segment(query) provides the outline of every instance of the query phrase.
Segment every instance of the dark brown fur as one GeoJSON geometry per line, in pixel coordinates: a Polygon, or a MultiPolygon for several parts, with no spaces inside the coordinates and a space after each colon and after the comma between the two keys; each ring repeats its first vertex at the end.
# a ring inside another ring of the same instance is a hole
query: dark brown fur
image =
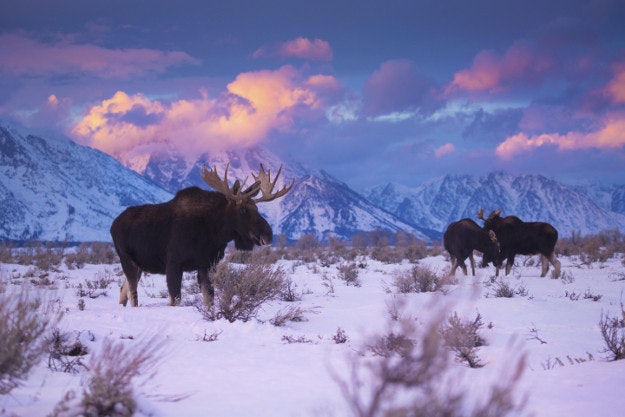
{"type": "Polygon", "coordinates": [[[249,199],[237,202],[229,199],[222,193],[203,190],[197,187],[190,187],[179,191],[170,202],[129,207],[113,221],[110,232],[126,278],[120,293],[120,303],[125,306],[129,298],[131,306],[138,306],[137,285],[143,271],[158,274],[165,274],[171,305],[180,303],[183,272],[197,270],[198,280],[206,304],[212,304],[214,292],[209,276],[209,270],[222,259],[227,244],[234,239],[236,249],[251,250],[256,245],[264,245],[272,243],[272,228],[259,213],[255,202],[249,199]]]}
{"type": "Polygon", "coordinates": [[[501,210],[497,210],[492,212],[484,222],[484,230],[493,230],[497,236],[501,246],[500,259],[500,264],[506,259],[506,275],[508,275],[514,262],[515,254],[529,255],[540,254],[542,267],[541,278],[547,274],[549,267],[549,263],[553,264],[556,276],[560,275],[560,264],[555,255],[555,246],[558,240],[558,232],[551,224],[543,222],[525,222],[515,216],[500,217],[501,210]]]}
{"type": "Polygon", "coordinates": [[[452,264],[450,274],[454,275],[458,266],[460,266],[464,274],[467,275],[467,269],[464,262],[468,257],[471,263],[472,275],[475,276],[475,266],[473,256],[473,251],[477,250],[483,253],[483,257],[482,266],[486,266],[489,262],[493,262],[494,266],[499,266],[499,246],[497,239],[484,230],[473,220],[466,218],[450,224],[444,234],[443,241],[445,249],[449,252],[452,264]]]}

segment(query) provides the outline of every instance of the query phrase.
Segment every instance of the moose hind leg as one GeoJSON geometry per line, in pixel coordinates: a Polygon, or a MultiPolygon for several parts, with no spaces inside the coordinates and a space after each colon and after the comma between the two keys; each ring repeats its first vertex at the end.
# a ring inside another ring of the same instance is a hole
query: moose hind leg
{"type": "Polygon", "coordinates": [[[548,259],[554,267],[554,274],[555,278],[560,277],[561,271],[561,265],[560,261],[556,258],[555,252],[556,251],[552,252],[548,259]]]}
{"type": "Polygon", "coordinates": [[[451,259],[451,265],[450,274],[451,276],[455,276],[456,269],[458,268],[458,263],[457,258],[452,256],[451,259]]]}
{"type": "Polygon", "coordinates": [[[208,269],[199,269],[197,272],[198,283],[202,293],[204,305],[209,306],[213,306],[214,296],[215,292],[212,284],[210,280],[208,269]]]}
{"type": "Polygon", "coordinates": [[[465,262],[465,260],[464,259],[459,262],[459,263],[464,275],[466,276],[468,275],[467,268],[465,262]]]}
{"type": "Polygon", "coordinates": [[[130,298],[130,307],[138,307],[138,292],[137,290],[138,282],[141,276],[142,272],[135,263],[127,259],[122,262],[122,268],[126,277],[126,278],[120,289],[120,294],[119,303],[125,307],[130,298]]]}

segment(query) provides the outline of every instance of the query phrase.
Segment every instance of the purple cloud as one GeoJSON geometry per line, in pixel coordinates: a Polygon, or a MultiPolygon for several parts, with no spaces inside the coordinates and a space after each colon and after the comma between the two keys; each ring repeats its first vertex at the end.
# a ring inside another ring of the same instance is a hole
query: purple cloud
{"type": "Polygon", "coordinates": [[[20,34],[2,34],[0,38],[0,73],[22,76],[26,75],[37,76],[46,76],[58,74],[85,73],[102,78],[124,78],[134,76],[139,76],[152,72],[162,72],[172,66],[187,64],[195,64],[199,62],[186,53],[177,51],[163,51],[141,48],[134,48],[119,50],[105,48],[91,44],[80,44],[64,41],[49,44],[38,41],[20,34]]]}
{"type": "Polygon", "coordinates": [[[363,91],[363,98],[364,102],[363,111],[366,116],[376,116],[409,110],[418,110],[428,113],[438,106],[436,98],[436,92],[433,82],[419,73],[412,62],[408,60],[393,60],[383,63],[369,78],[366,82],[363,91]]]}

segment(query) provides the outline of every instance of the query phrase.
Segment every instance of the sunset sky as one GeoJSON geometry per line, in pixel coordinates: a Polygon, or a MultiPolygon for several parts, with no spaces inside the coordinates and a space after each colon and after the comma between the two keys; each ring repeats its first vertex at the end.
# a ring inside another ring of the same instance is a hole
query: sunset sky
{"type": "Polygon", "coordinates": [[[499,0],[265,1],[258,0],[96,1],[3,0],[0,4],[0,116],[29,126],[61,131],[77,142],[106,151],[126,164],[157,150],[174,149],[191,159],[206,151],[263,144],[281,156],[294,158],[312,169],[323,169],[357,189],[391,181],[411,186],[443,174],[484,174],[492,171],[538,173],[566,182],[594,181],[625,184],[625,3],[621,0],[528,0],[511,2],[499,0]]]}

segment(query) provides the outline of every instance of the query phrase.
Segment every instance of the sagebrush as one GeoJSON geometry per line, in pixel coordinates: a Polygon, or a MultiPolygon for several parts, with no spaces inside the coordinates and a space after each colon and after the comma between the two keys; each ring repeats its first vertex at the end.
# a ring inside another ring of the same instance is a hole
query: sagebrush
{"type": "Polygon", "coordinates": [[[0,394],[6,394],[18,386],[26,379],[32,367],[41,361],[47,351],[46,334],[49,330],[55,327],[62,317],[62,313],[55,301],[45,297],[35,290],[23,285],[19,291],[10,291],[6,289],[0,293],[0,394]]]}

